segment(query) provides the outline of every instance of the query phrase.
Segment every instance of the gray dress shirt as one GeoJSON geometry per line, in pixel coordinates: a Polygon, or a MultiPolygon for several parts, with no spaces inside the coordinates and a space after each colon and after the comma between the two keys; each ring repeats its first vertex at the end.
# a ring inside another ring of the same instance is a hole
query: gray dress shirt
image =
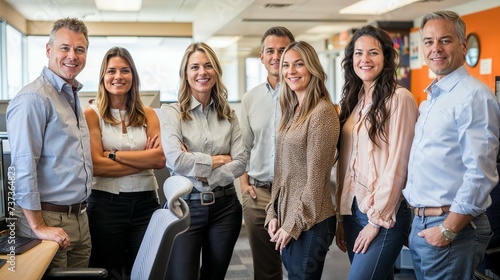
{"type": "Polygon", "coordinates": [[[81,109],[76,93],[83,86],[77,82],[78,86],[74,93],[71,86],[45,66],[39,78],[22,88],[9,104],[7,111],[7,127],[11,152],[11,163],[10,170],[14,175],[11,182],[15,188],[14,197],[16,204],[23,208],[30,210],[41,210],[41,201],[61,205],[71,205],[85,201],[90,193],[93,175],[88,127],[81,109]]]}
{"type": "Polygon", "coordinates": [[[236,115],[232,112],[233,120],[229,121],[225,119],[219,120],[212,100],[205,110],[196,99],[191,97],[191,110],[192,120],[182,122],[179,118],[180,110],[178,104],[162,104],[160,115],[162,143],[167,162],[167,167],[172,175],[181,175],[187,177],[191,180],[198,191],[209,191],[218,186],[225,186],[231,183],[245,172],[246,156],[242,142],[239,124],[236,115]],[[232,161],[212,170],[212,155],[228,155],[232,156],[232,161]],[[196,178],[208,178],[208,183],[202,182],[196,178]],[[188,152],[182,152],[181,143],[187,148],[188,152]]]}

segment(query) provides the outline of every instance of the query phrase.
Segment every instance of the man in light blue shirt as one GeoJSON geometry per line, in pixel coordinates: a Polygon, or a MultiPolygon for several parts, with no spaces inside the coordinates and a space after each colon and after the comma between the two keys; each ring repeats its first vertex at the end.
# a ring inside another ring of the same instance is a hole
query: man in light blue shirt
{"type": "Polygon", "coordinates": [[[88,267],[91,246],[86,209],[86,200],[90,193],[92,180],[92,166],[88,128],[76,93],[83,87],[75,78],[85,66],[88,43],[87,29],[84,23],[78,19],[66,18],[55,21],[46,48],[46,54],[49,60],[48,65],[37,79],[24,87],[20,91],[10,102],[7,111],[7,127],[11,152],[11,165],[9,170],[15,175],[12,184],[16,187],[14,192],[16,223],[16,235],[56,241],[60,247],[51,264],[52,267],[88,267]]]}
{"type": "Polygon", "coordinates": [[[282,279],[282,270],[280,254],[275,248],[275,243],[270,241],[269,235],[264,226],[266,216],[265,207],[270,202],[272,182],[274,175],[274,163],[276,130],[279,124],[281,116],[279,105],[279,66],[281,55],[287,45],[294,41],[292,33],[284,27],[278,26],[267,30],[262,37],[261,44],[260,58],[268,73],[267,82],[260,84],[243,95],[240,126],[246,151],[249,155],[246,173],[240,177],[240,183],[243,201],[244,218],[252,253],[254,269],[254,279],[282,279]]]}
{"type": "Polygon", "coordinates": [[[469,75],[463,64],[467,50],[466,31],[465,24],[456,13],[447,11],[428,13],[423,18],[420,30],[422,38],[424,56],[430,69],[436,74],[436,79],[426,88],[429,98],[420,105],[420,115],[416,125],[414,138],[409,160],[407,185],[403,193],[410,205],[415,207],[415,215],[409,240],[409,245],[417,279],[471,279],[473,271],[482,259],[491,235],[491,228],[484,211],[492,203],[489,194],[497,182],[496,159],[499,147],[500,107],[491,90],[477,79],[469,75]]]}

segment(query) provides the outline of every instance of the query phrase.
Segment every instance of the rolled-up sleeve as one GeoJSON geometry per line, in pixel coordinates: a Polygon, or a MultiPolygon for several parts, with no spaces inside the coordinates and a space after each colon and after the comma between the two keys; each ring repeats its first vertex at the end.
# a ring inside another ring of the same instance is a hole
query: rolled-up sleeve
{"type": "Polygon", "coordinates": [[[461,110],[457,110],[458,118],[457,122],[458,134],[458,140],[461,151],[463,163],[466,169],[463,179],[463,183],[453,201],[451,211],[461,214],[468,214],[474,216],[484,213],[485,209],[490,205],[491,201],[489,194],[498,181],[498,175],[496,169],[496,159],[499,147],[499,127],[500,123],[499,104],[494,98],[486,98],[489,94],[474,94],[470,102],[464,104],[461,110]]]}
{"type": "Polygon", "coordinates": [[[386,151],[380,152],[379,156],[384,156],[384,159],[376,158],[372,160],[379,166],[376,168],[382,171],[373,192],[373,202],[367,213],[371,221],[379,225],[389,228],[395,224],[396,220],[396,214],[402,195],[402,191],[406,183],[408,159],[414,134],[414,129],[418,116],[418,109],[415,100],[409,91],[401,89],[392,98],[391,107],[392,113],[389,120],[388,133],[388,143],[381,144],[381,149],[386,151]]]}
{"type": "Polygon", "coordinates": [[[40,194],[38,189],[37,170],[37,165],[42,153],[44,132],[47,121],[47,108],[50,108],[44,98],[38,95],[29,93],[24,93],[16,96],[9,104],[6,116],[7,122],[7,128],[11,153],[11,166],[9,170],[15,174],[14,179],[12,182],[15,192],[14,197],[16,204],[23,208],[31,210],[41,210],[40,199],[40,194]]]}

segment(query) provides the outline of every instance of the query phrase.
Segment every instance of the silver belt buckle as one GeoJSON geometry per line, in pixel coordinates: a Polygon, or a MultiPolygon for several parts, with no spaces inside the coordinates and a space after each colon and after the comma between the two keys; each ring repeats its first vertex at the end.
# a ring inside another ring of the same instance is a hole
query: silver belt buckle
{"type": "Polygon", "coordinates": [[[211,205],[215,203],[215,196],[214,192],[210,191],[206,192],[201,192],[200,195],[200,199],[201,205],[211,205]]]}

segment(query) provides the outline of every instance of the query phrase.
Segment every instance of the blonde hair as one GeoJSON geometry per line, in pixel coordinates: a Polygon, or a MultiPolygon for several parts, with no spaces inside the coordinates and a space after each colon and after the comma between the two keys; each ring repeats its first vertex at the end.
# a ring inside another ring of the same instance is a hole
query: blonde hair
{"type": "Polygon", "coordinates": [[[300,109],[298,119],[289,129],[293,129],[297,127],[305,121],[318,103],[323,99],[331,101],[328,91],[325,85],[326,76],[317,54],[313,47],[309,44],[303,41],[296,41],[287,46],[282,55],[282,58],[280,62],[280,75],[281,79],[280,92],[280,103],[282,114],[280,125],[278,130],[281,132],[285,131],[288,124],[294,116],[295,112],[295,108],[298,104],[298,100],[295,93],[287,84],[283,76],[283,59],[289,50],[294,50],[299,54],[304,62],[306,68],[311,74],[311,79],[307,87],[307,88],[303,103],[300,109]]]}
{"type": "Polygon", "coordinates": [[[215,83],[211,91],[211,98],[213,99],[217,113],[219,119],[223,119],[232,120],[231,114],[232,110],[227,101],[228,96],[227,89],[222,81],[222,68],[218,59],[214,51],[205,43],[200,42],[198,43],[192,43],[186,50],[182,59],[179,72],[180,80],[180,84],[178,100],[180,111],[180,120],[191,120],[192,118],[190,113],[191,101],[191,95],[192,97],[191,89],[186,76],[188,61],[191,55],[196,52],[201,52],[205,53],[213,68],[216,74],[215,83]]]}
{"type": "Polygon", "coordinates": [[[140,82],[136,67],[132,57],[128,51],[124,48],[118,47],[112,47],[105,55],[102,62],[100,71],[99,86],[98,92],[96,100],[98,108],[102,118],[106,123],[115,124],[120,124],[121,120],[116,119],[112,114],[110,106],[109,95],[104,84],[104,77],[108,66],[109,60],[113,57],[121,57],[129,64],[132,75],[132,84],[131,88],[127,94],[126,109],[127,121],[127,125],[132,126],[143,126],[147,124],[146,115],[146,108],[141,99],[139,88],[140,82]]]}

